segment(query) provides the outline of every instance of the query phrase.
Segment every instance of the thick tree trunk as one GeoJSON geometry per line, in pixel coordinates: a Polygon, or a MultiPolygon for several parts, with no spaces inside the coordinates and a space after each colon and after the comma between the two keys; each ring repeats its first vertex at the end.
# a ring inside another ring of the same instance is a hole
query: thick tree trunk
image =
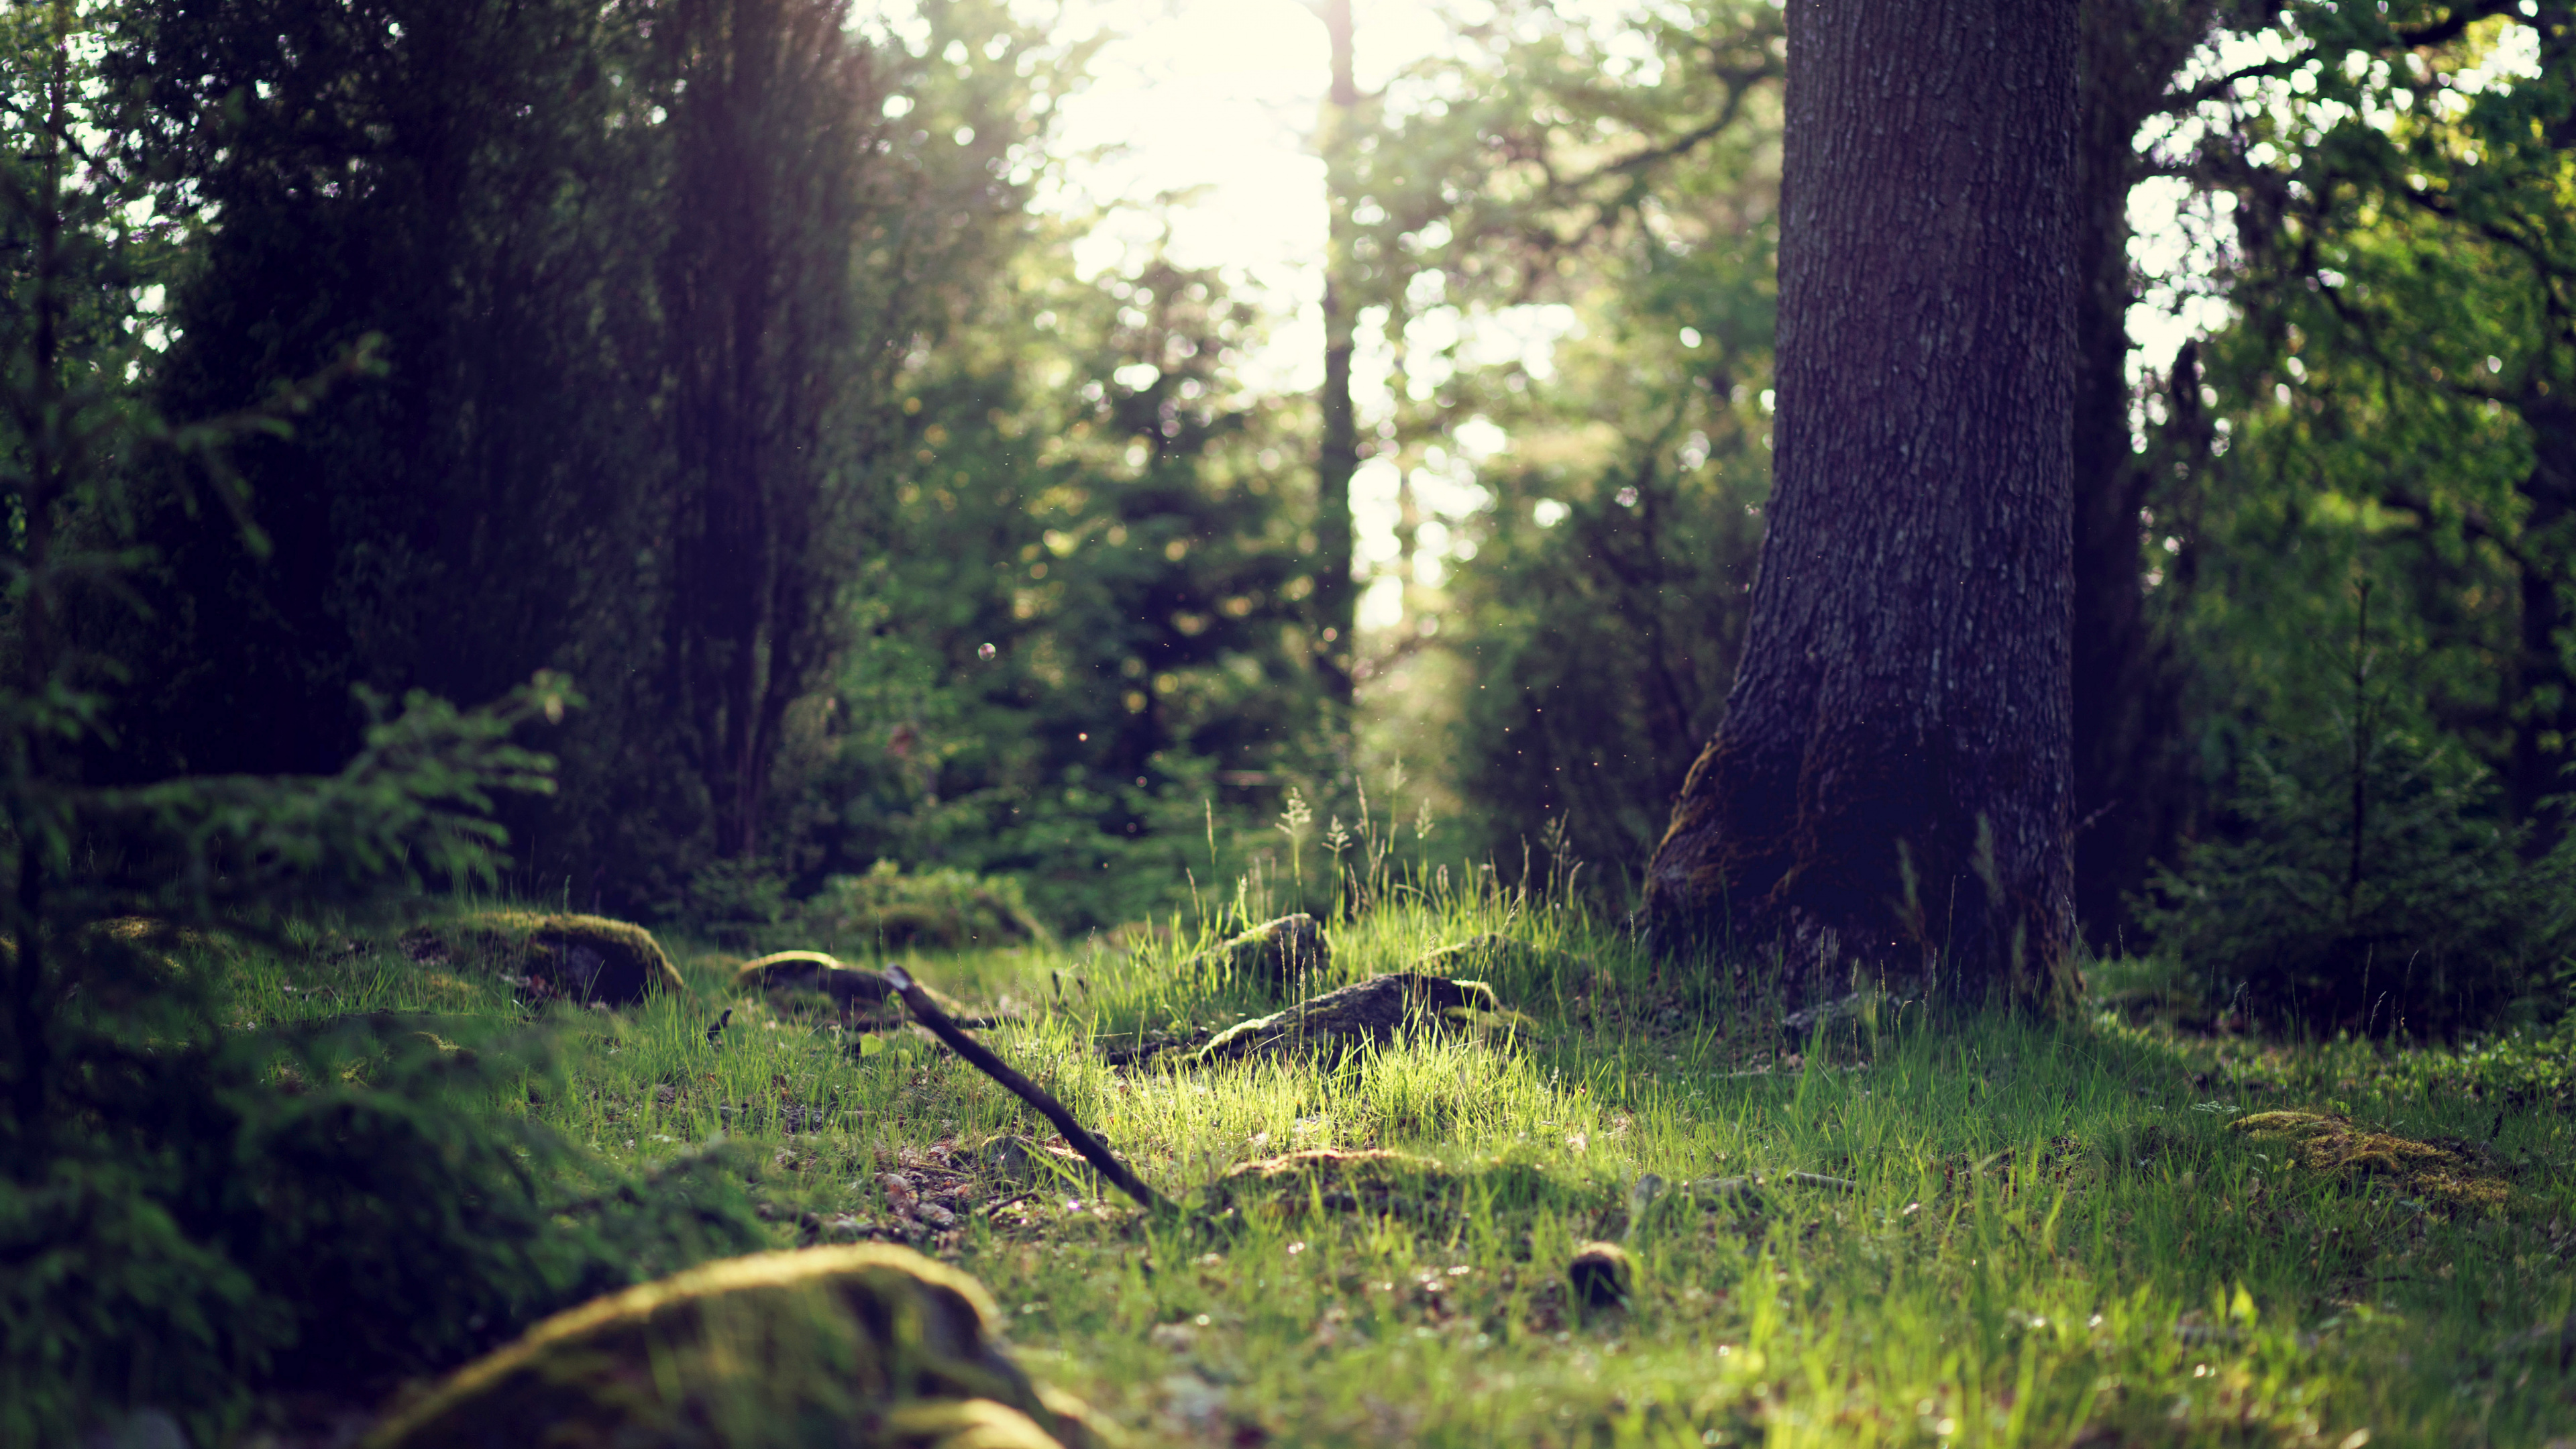
{"type": "Polygon", "coordinates": [[[1913,989],[2045,1000],[2070,978],[2070,528],[2078,7],[2063,0],[1790,0],[1774,487],[1745,651],[1720,730],[1693,767],[1648,874],[1648,909],[1661,945],[1723,941],[1781,949],[1790,1007],[1840,993],[1855,970],[1913,989]]]}

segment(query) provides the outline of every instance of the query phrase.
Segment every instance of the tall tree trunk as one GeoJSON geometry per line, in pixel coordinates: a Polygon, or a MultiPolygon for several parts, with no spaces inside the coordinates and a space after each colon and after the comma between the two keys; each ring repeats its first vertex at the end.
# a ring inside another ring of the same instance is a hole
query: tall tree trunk
{"type": "Polygon", "coordinates": [[[696,768],[707,786],[717,852],[740,859],[758,851],[763,799],[787,707],[810,687],[826,651],[827,617],[848,534],[840,471],[852,367],[853,256],[857,243],[865,128],[878,109],[871,58],[846,35],[844,0],[695,0],[678,11],[674,75],[675,229],[663,285],[672,357],[673,460],[679,472],[669,650],[696,768]]]}
{"type": "Polygon", "coordinates": [[[1791,0],[1780,259],[1775,484],[1744,654],[1720,729],[1693,767],[1648,874],[1648,909],[1661,946],[1723,938],[1782,949],[1791,1007],[1838,993],[1853,969],[1909,987],[2048,999],[2071,977],[2070,565],[2077,7],[2059,0],[1791,0]]]}
{"type": "Polygon", "coordinates": [[[1351,386],[1356,304],[1350,254],[1353,229],[1350,212],[1355,185],[1359,95],[1354,81],[1352,0],[1321,0],[1318,10],[1328,31],[1332,73],[1321,137],[1325,162],[1329,227],[1324,289],[1325,377],[1320,401],[1321,429],[1317,465],[1315,592],[1318,644],[1317,663],[1330,694],[1345,717],[1354,689],[1353,652],[1355,642],[1354,531],[1349,488],[1359,460],[1355,406],[1351,386]]]}
{"type": "Polygon", "coordinates": [[[2143,885],[2153,860],[2172,851],[2190,793],[2173,745],[2180,729],[2180,676],[2145,612],[2142,514],[2154,492],[2153,462],[2133,451],[2126,315],[2138,296],[2129,255],[2128,197],[2147,167],[2135,144],[2141,124],[2167,107],[2171,79],[2211,29],[2220,0],[2084,0],[2076,230],[2072,702],[2077,919],[2099,944],[2114,939],[2125,919],[2125,900],[2143,885]]]}

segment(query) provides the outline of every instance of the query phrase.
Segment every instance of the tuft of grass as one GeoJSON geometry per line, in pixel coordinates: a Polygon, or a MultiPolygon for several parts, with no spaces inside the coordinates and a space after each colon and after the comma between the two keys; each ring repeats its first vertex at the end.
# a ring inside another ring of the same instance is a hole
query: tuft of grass
{"type": "MultiPolygon", "coordinates": [[[[1022,1362],[1131,1429],[1140,1443],[1531,1445],[2253,1443],[2541,1445],[2575,1421],[2576,1159],[2558,1097],[2504,1086],[2491,1053],[2410,1053],[2371,1043],[2261,1044],[2092,1021],[2060,1028],[2001,1016],[1934,1020],[1908,1005],[1797,1042],[1584,912],[1500,892],[1386,887],[1362,915],[1332,923],[1329,987],[1411,965],[1447,945],[1500,935],[1477,969],[1528,1028],[1405,1040],[1338,1055],[1187,1067],[1180,1051],[1110,1066],[1103,1045],[1208,1034],[1281,1004],[1207,954],[1234,917],[1126,933],[1133,950],[1052,944],[895,959],[961,1002],[1009,1018],[984,1039],[1091,1123],[1153,1186],[1195,1211],[1155,1221],[1113,1200],[1016,1099],[906,1031],[861,1032],[732,994],[733,956],[684,940],[666,943],[689,987],[616,1014],[545,1006],[568,1085],[513,1104],[619,1164],[652,1172],[727,1137],[777,1247],[877,1237],[906,1240],[975,1274],[1000,1302],[1022,1362]],[[2356,1142],[2473,1143],[2478,1194],[2422,1192],[2407,1173],[2332,1170],[2266,1112],[2299,1112],[2356,1142]],[[1586,1307],[1568,1273],[1578,1252],[1618,1242],[1634,1275],[1623,1306],[1586,1307]]],[[[460,961],[427,973],[393,952],[339,949],[318,929],[308,950],[229,955],[241,1020],[254,1025],[345,1010],[527,1015],[505,984],[460,961]]]]}

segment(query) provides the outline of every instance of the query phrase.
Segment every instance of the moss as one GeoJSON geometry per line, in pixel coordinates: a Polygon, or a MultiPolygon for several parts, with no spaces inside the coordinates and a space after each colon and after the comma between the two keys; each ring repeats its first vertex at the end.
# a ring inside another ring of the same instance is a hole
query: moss
{"type": "Polygon", "coordinates": [[[844,1017],[891,1014],[892,986],[880,972],[849,966],[825,953],[801,950],[775,952],[746,963],[735,973],[734,983],[737,993],[764,995],[782,1012],[807,1004],[824,1003],[844,1017]]]}
{"type": "Polygon", "coordinates": [[[1079,1405],[1041,1393],[995,1344],[995,1308],[975,1279],[902,1247],[872,1244],[757,1255],[711,1264],[559,1314],[458,1374],[372,1436],[368,1449],[545,1445],[568,1449],[649,1443],[660,1449],[747,1449],[751,1446],[940,1446],[944,1449],[1079,1449],[1094,1439],[1079,1405]]]}
{"type": "Polygon", "coordinates": [[[532,998],[631,1006],[656,991],[685,991],[684,981],[649,931],[633,924],[591,915],[503,911],[487,912],[418,928],[401,937],[398,948],[415,963],[432,966],[473,961],[517,978],[532,998]]]}
{"type": "Polygon", "coordinates": [[[1354,1047],[1367,1042],[1386,1042],[1415,1029],[1443,1026],[1523,1025],[1522,1017],[1503,1011],[1493,990],[1482,982],[1405,972],[1384,974],[1312,998],[1281,1012],[1243,1022],[1217,1035],[1193,1059],[1203,1065],[1261,1053],[1354,1047]]]}
{"type": "Polygon", "coordinates": [[[1049,1434],[1025,1413],[985,1399],[923,1401],[903,1406],[887,1415],[884,1442],[900,1449],[1061,1449],[1060,1441],[1049,1434]]]}
{"type": "Polygon", "coordinates": [[[1288,1214],[1319,1208],[1326,1211],[1366,1211],[1373,1215],[1414,1216],[1425,1206],[1454,1193],[1454,1174],[1436,1159],[1390,1150],[1313,1149],[1242,1163],[1229,1170],[1210,1192],[1211,1206],[1266,1210],[1288,1214]]]}
{"type": "Polygon", "coordinates": [[[2510,1192],[2506,1181],[2490,1172],[2482,1154],[2466,1143],[2414,1139],[2391,1133],[2366,1130],[2337,1115],[2287,1110],[2249,1114],[2235,1119],[2229,1126],[2254,1138],[2293,1142],[2299,1164],[2311,1170],[2347,1178],[2377,1177],[2394,1182],[2409,1193],[2463,1207],[2492,1208],[2503,1206],[2510,1192]]]}

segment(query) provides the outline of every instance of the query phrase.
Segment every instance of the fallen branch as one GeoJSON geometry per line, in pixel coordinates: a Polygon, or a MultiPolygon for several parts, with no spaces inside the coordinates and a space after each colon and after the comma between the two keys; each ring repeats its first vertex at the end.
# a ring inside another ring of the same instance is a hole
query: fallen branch
{"type": "Polygon", "coordinates": [[[1150,1211],[1167,1211],[1173,1206],[1128,1170],[1104,1143],[1086,1129],[1061,1102],[1017,1072],[950,1018],[925,988],[900,967],[888,967],[884,974],[916,1019],[955,1052],[1043,1115],[1109,1181],[1150,1211]]]}

